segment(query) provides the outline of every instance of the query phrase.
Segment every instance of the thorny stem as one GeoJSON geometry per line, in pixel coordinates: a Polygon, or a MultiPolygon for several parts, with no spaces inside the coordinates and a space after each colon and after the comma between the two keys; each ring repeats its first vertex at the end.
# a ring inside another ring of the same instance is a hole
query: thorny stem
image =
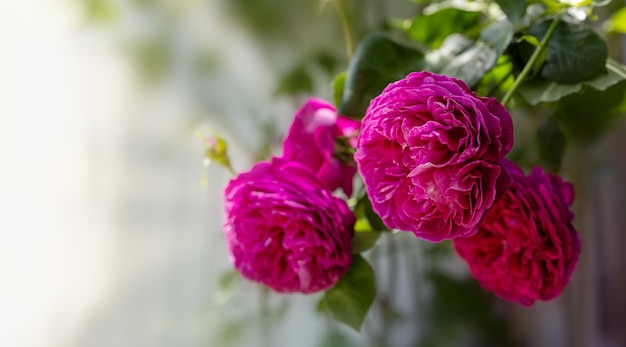
{"type": "Polygon", "coordinates": [[[522,71],[515,80],[513,86],[509,90],[504,97],[502,101],[502,105],[506,107],[509,102],[521,84],[527,76],[539,58],[545,50],[549,41],[555,30],[563,14],[561,13],[556,16],[547,31],[545,35],[539,44],[535,49],[529,61],[527,62],[522,71]]]}

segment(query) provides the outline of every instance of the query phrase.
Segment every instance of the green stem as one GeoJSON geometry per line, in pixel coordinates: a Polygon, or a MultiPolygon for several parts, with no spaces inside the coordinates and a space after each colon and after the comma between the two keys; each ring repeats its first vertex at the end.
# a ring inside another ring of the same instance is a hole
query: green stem
{"type": "Polygon", "coordinates": [[[512,98],[515,93],[536,63],[538,59],[545,50],[549,41],[561,19],[562,13],[558,14],[551,24],[547,31],[545,35],[539,44],[535,49],[530,59],[526,64],[523,69],[514,82],[513,86],[509,90],[504,97],[502,101],[502,105],[506,106],[512,98]]]}
{"type": "Polygon", "coordinates": [[[353,49],[352,36],[350,27],[346,12],[344,0],[334,0],[333,2],[338,12],[340,19],[342,27],[345,42],[346,46],[346,54],[348,61],[351,60],[353,53],[353,49]]]}

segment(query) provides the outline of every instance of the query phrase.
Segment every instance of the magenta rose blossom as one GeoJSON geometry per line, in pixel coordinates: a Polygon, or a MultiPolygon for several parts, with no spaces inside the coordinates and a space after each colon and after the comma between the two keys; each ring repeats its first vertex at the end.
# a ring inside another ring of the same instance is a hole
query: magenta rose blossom
{"type": "Polygon", "coordinates": [[[279,292],[295,292],[310,293],[324,290],[334,285],[349,268],[351,260],[351,241],[354,231],[355,217],[344,201],[333,196],[325,184],[321,182],[309,168],[297,162],[276,158],[269,162],[259,162],[248,172],[243,173],[231,180],[225,190],[225,212],[224,233],[228,244],[232,262],[244,277],[261,283],[279,292]]]}
{"type": "Polygon", "coordinates": [[[512,162],[506,161],[505,165],[512,178],[512,186],[496,204],[483,222],[477,234],[471,237],[454,239],[454,245],[459,255],[466,260],[473,275],[483,288],[504,299],[530,306],[537,300],[549,300],[559,295],[568,282],[577,262],[580,249],[578,233],[572,225],[573,214],[569,208],[573,201],[574,193],[572,185],[563,181],[559,176],[545,174],[541,168],[537,167],[531,171],[528,177],[512,162]]]}
{"type": "Polygon", "coordinates": [[[510,184],[508,176],[499,163],[500,159],[510,151],[513,141],[512,120],[506,109],[493,98],[479,97],[460,80],[428,72],[413,72],[402,80],[389,84],[370,104],[362,121],[362,128],[357,141],[357,151],[354,156],[374,209],[388,227],[412,232],[418,237],[435,242],[474,234],[488,211],[510,184]]]}
{"type": "Polygon", "coordinates": [[[360,126],[360,122],[343,116],[338,116],[334,107],[330,104],[320,99],[310,97],[297,112],[283,145],[284,149],[283,157],[288,160],[300,162],[311,169],[319,179],[326,183],[332,191],[340,187],[349,197],[352,193],[353,186],[352,181],[356,170],[356,166],[343,163],[335,155],[335,142],[340,138],[348,139],[347,145],[355,146],[355,138],[360,126]]]}

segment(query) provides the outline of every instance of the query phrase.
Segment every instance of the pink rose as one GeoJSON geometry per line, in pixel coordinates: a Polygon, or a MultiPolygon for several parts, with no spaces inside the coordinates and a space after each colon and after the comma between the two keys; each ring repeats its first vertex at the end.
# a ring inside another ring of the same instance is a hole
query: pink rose
{"type": "Polygon", "coordinates": [[[230,252],[232,262],[244,277],[261,283],[279,292],[295,292],[310,293],[324,290],[334,285],[349,268],[351,259],[351,241],[354,231],[355,217],[344,201],[333,196],[325,184],[318,179],[310,169],[299,163],[276,158],[269,162],[258,163],[248,172],[243,173],[231,180],[225,190],[225,213],[224,232],[230,252]]]}
{"type": "Polygon", "coordinates": [[[509,182],[508,176],[499,163],[500,159],[510,151],[513,141],[512,120],[505,108],[494,99],[478,96],[459,80],[428,72],[413,72],[402,80],[389,84],[380,95],[372,100],[362,121],[362,127],[354,157],[364,182],[373,207],[388,227],[412,232],[417,236],[433,242],[474,234],[488,211],[501,194],[507,189],[509,182]]]}
{"type": "Polygon", "coordinates": [[[578,233],[572,225],[573,214],[569,208],[574,198],[574,191],[572,185],[563,181],[559,176],[545,174],[541,168],[537,167],[531,171],[528,177],[512,162],[506,160],[505,165],[513,181],[511,187],[496,204],[482,224],[477,234],[471,237],[454,239],[454,245],[459,255],[466,260],[472,273],[483,288],[506,300],[518,302],[529,307],[536,300],[549,300],[559,295],[568,282],[577,262],[580,249],[578,233]]]}
{"type": "Polygon", "coordinates": [[[330,104],[320,99],[310,98],[305,103],[297,112],[283,145],[284,149],[283,157],[288,160],[300,162],[311,169],[319,179],[326,183],[331,190],[341,187],[348,197],[352,194],[353,185],[352,181],[357,167],[341,162],[336,153],[336,142],[344,138],[348,140],[343,142],[345,146],[354,146],[355,138],[360,126],[358,121],[342,116],[338,116],[334,107],[330,104]]]}

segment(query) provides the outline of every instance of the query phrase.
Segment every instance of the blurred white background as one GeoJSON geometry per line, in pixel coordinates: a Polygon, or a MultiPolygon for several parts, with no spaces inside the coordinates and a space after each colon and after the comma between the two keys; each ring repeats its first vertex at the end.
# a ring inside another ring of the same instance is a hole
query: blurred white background
{"type": "Polygon", "coordinates": [[[123,65],[98,41],[76,32],[76,22],[65,4],[48,1],[1,2],[0,7],[0,203],[0,289],[0,346],[39,346],[58,345],[71,338],[84,327],[86,316],[95,316],[116,289],[112,281],[115,275],[113,258],[116,248],[114,201],[119,198],[120,163],[115,154],[120,148],[120,132],[125,104],[123,97],[129,88],[128,74],[123,65]]]}
{"type": "MultiPolygon", "coordinates": [[[[212,115],[197,115],[186,96],[171,84],[147,91],[119,44],[116,31],[87,26],[76,2],[36,0],[20,1],[0,1],[0,346],[212,346],[227,320],[241,310],[256,309],[256,297],[240,293],[240,305],[231,305],[225,313],[217,290],[220,274],[230,268],[220,232],[221,214],[220,192],[229,175],[217,166],[207,170],[208,183],[206,189],[200,187],[202,148],[192,132],[210,127],[231,140],[231,152],[239,169],[245,169],[252,161],[245,146],[258,146],[262,139],[253,131],[255,126],[234,116],[223,122],[206,122],[212,115]]],[[[234,29],[226,35],[216,29],[207,40],[224,55],[225,67],[211,88],[223,94],[222,111],[236,113],[247,97],[262,100],[263,94],[249,90],[272,90],[265,68],[249,58],[255,54],[246,38],[234,29]],[[240,100],[214,86],[220,83],[240,84],[240,100]]],[[[216,28],[229,25],[215,11],[205,11],[216,28]]],[[[308,339],[300,332],[290,340],[315,342],[315,337],[308,339]]],[[[302,314],[313,314],[307,305],[302,314]]],[[[254,104],[268,108],[260,100],[254,104]]]]}

